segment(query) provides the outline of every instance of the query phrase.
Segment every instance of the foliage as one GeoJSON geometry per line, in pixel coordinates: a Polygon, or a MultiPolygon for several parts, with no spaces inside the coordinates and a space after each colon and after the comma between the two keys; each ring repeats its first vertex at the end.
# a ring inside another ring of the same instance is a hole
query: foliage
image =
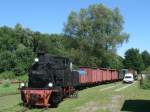
{"type": "Polygon", "coordinates": [[[150,91],[150,76],[148,76],[144,79],[143,80],[141,87],[144,89],[149,89],[150,91]]]}
{"type": "MultiPolygon", "coordinates": [[[[82,65],[80,64],[87,65],[94,65],[98,66],[107,67],[120,68],[115,66],[114,65],[114,60],[117,62],[116,58],[115,60],[116,55],[115,50],[116,52],[116,48],[124,42],[128,40],[129,36],[127,33],[122,32],[123,28],[123,18],[120,13],[118,8],[116,8],[112,10],[108,8],[101,4],[94,4],[96,5],[91,5],[86,9],[81,9],[79,13],[77,12],[71,12],[68,18],[68,20],[64,28],[65,35],[69,38],[73,38],[75,40],[76,38],[78,44],[74,43],[77,47],[78,45],[77,51],[78,55],[75,60],[78,60],[77,64],[82,65]],[[103,60],[107,61],[108,62],[104,62],[103,60]],[[110,54],[115,53],[112,55],[110,54]],[[109,58],[114,58],[112,59],[109,58]]],[[[75,48],[71,45],[75,50],[77,48],[75,48]]]]}
{"type": "Polygon", "coordinates": [[[101,66],[104,67],[109,68],[122,69],[123,67],[123,58],[113,53],[109,53],[105,54],[102,58],[103,58],[101,66]]]}
{"type": "Polygon", "coordinates": [[[16,62],[16,66],[14,70],[14,71],[16,74],[17,75],[24,75],[31,65],[33,61],[34,54],[33,53],[30,49],[26,48],[23,49],[19,48],[18,48],[15,53],[16,57],[17,57],[16,62]]]}
{"type": "Polygon", "coordinates": [[[145,68],[144,72],[143,70],[142,73],[147,74],[149,74],[150,72],[150,66],[146,67],[148,68],[145,68]]]}
{"type": "MultiPolygon", "coordinates": [[[[0,72],[9,71],[11,71],[15,73],[16,75],[25,74],[25,73],[30,65],[31,65],[33,58],[32,46],[31,39],[32,31],[28,30],[30,29],[25,29],[19,24],[18,24],[14,27],[16,28],[10,28],[6,26],[0,27],[0,60],[0,72]]],[[[6,75],[7,77],[7,74],[6,75]]]]}
{"type": "Polygon", "coordinates": [[[150,67],[150,53],[149,55],[148,51],[144,50],[146,51],[144,51],[141,53],[142,57],[145,67],[146,69],[149,65],[150,67]]]}
{"type": "Polygon", "coordinates": [[[1,73],[0,74],[0,79],[14,79],[15,77],[15,73],[11,71],[6,71],[1,73]]]}
{"type": "Polygon", "coordinates": [[[130,48],[132,49],[128,49],[125,53],[125,55],[124,64],[127,69],[130,69],[137,70],[138,73],[142,71],[144,69],[144,65],[143,60],[141,54],[140,54],[138,49],[130,48]]]}
{"type": "Polygon", "coordinates": [[[28,81],[28,77],[26,73],[25,75],[17,76],[16,79],[22,82],[27,82],[28,81]]]}
{"type": "Polygon", "coordinates": [[[1,59],[0,64],[0,72],[9,71],[14,68],[16,63],[15,62],[15,55],[9,51],[4,51],[0,53],[0,61],[1,59]]]}

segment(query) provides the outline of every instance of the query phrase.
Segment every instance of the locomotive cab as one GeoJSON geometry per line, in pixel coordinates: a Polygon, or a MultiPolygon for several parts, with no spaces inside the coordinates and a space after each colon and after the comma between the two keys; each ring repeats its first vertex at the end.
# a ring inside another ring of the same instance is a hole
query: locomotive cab
{"type": "Polygon", "coordinates": [[[61,57],[49,57],[48,54],[38,54],[38,58],[35,59],[36,62],[33,65],[29,71],[29,78],[28,87],[33,88],[45,88],[61,86],[66,86],[67,84],[70,85],[69,80],[67,81],[68,76],[71,76],[71,70],[69,69],[70,67],[70,63],[69,59],[61,57]]]}

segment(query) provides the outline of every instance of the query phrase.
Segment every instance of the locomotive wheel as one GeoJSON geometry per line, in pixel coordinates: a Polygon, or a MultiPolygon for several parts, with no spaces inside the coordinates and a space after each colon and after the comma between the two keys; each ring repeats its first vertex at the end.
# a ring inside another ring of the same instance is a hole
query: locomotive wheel
{"type": "Polygon", "coordinates": [[[59,104],[63,97],[63,92],[61,87],[59,87],[57,88],[58,92],[57,92],[52,95],[51,102],[51,106],[53,107],[57,107],[58,103],[59,104]]]}

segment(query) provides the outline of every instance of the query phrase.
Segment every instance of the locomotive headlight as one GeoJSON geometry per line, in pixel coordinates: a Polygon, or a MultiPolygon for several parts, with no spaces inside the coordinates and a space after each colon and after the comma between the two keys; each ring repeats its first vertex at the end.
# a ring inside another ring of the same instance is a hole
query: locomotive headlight
{"type": "Polygon", "coordinates": [[[48,85],[50,87],[54,86],[52,85],[54,84],[50,82],[48,85]]]}
{"type": "Polygon", "coordinates": [[[20,83],[20,87],[24,87],[26,85],[24,83],[20,83]]]}
{"type": "Polygon", "coordinates": [[[72,62],[70,62],[70,69],[72,72],[73,67],[72,62]]]}
{"type": "Polygon", "coordinates": [[[38,62],[40,60],[37,58],[35,58],[35,62],[38,62]]]}

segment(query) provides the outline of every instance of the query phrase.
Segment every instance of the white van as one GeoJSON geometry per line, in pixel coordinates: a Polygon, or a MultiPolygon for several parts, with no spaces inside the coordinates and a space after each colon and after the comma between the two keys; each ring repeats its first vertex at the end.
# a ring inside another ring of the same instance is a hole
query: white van
{"type": "Polygon", "coordinates": [[[125,83],[133,83],[134,82],[134,78],[132,73],[129,73],[125,74],[123,81],[125,83]]]}

